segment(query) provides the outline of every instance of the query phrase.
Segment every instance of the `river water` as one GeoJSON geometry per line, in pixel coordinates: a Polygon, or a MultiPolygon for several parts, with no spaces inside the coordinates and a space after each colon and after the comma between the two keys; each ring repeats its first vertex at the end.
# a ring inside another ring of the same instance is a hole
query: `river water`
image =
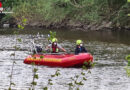
{"type": "MultiPolygon", "coordinates": [[[[92,68],[87,70],[82,71],[86,74],[87,75],[83,76],[87,78],[87,80],[82,82],[85,84],[81,86],[78,88],[81,90],[130,90],[130,77],[127,77],[125,69],[124,69],[127,64],[127,61],[125,60],[125,56],[129,54],[130,54],[130,31],[126,31],[120,30],[122,31],[115,30],[109,31],[111,30],[99,31],[91,31],[85,32],[81,31],[59,30],[55,30],[57,33],[57,37],[60,44],[69,52],[73,53],[74,51],[75,45],[75,41],[78,39],[82,39],[84,42],[84,46],[87,48],[88,52],[92,54],[94,58],[95,66],[92,68]],[[90,73],[87,72],[92,72],[90,73]]],[[[18,42],[17,46],[20,47],[20,50],[17,50],[16,53],[14,68],[12,79],[12,82],[16,85],[12,85],[12,90],[27,90],[31,87],[31,83],[33,78],[33,74],[32,70],[33,66],[31,65],[24,64],[23,61],[29,54],[30,52],[30,48],[32,45],[31,41],[34,40],[37,45],[43,45],[43,50],[47,44],[48,46],[47,36],[50,30],[34,29],[32,30],[24,30],[20,31],[20,35],[16,36],[17,37],[22,39],[22,42],[18,42]],[[33,38],[36,37],[38,32],[42,36],[39,38],[33,38]]],[[[73,78],[77,75],[79,75],[78,81],[80,81],[82,76],[81,74],[82,70],[82,68],[55,68],[44,66],[34,66],[39,69],[38,70],[37,75],[38,73],[39,78],[35,80],[38,83],[35,87],[36,90],[43,90],[43,88],[47,86],[49,90],[69,90],[69,83],[74,82],[71,78],[73,78]],[[55,77],[51,77],[58,69],[60,74],[60,75],[55,77]],[[53,85],[48,85],[48,79],[52,80],[53,85]]],[[[11,71],[14,58],[14,57],[10,55],[14,52],[13,46],[15,46],[15,40],[15,35],[12,34],[13,30],[10,29],[6,30],[1,28],[0,33],[0,90],[6,90],[9,88],[11,71]]],[[[73,88],[73,90],[76,90],[77,85],[71,88],[73,88]]]]}

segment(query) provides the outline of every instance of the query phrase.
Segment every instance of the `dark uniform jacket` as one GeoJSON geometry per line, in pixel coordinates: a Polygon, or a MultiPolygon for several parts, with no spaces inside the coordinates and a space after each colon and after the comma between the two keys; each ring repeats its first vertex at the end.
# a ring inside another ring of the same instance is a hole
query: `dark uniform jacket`
{"type": "Polygon", "coordinates": [[[87,49],[86,51],[85,47],[77,45],[75,50],[75,54],[77,54],[87,52],[87,49]]]}

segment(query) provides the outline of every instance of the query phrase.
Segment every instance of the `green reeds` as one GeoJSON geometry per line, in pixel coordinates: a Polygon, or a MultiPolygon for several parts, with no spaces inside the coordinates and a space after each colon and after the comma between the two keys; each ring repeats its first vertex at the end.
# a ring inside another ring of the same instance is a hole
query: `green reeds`
{"type": "Polygon", "coordinates": [[[13,53],[9,56],[14,56],[12,65],[11,69],[11,73],[9,77],[10,77],[10,82],[8,90],[12,90],[12,85],[16,85],[15,84],[12,80],[13,76],[14,67],[16,63],[15,61],[16,57],[16,51],[20,49],[17,45],[19,43],[17,42],[22,42],[22,39],[17,37],[17,35],[18,35],[20,30],[24,29],[24,25],[25,25],[27,20],[26,20],[24,17],[21,23],[21,24],[18,25],[18,30],[16,31],[14,31],[15,39],[15,45],[13,46],[14,50],[15,48],[14,53],[13,53]]]}
{"type": "Polygon", "coordinates": [[[125,58],[128,62],[127,66],[125,68],[126,72],[128,77],[130,77],[130,55],[126,56],[125,58]]]}

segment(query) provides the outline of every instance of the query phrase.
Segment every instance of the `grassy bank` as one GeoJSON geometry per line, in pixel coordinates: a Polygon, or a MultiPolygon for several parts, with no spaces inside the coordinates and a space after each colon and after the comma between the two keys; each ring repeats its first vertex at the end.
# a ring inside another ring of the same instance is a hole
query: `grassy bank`
{"type": "Polygon", "coordinates": [[[28,25],[32,25],[33,26],[37,25],[42,26],[47,26],[54,25],[52,26],[60,25],[65,26],[63,25],[75,26],[78,22],[79,26],[86,24],[88,25],[92,24],[93,25],[97,24],[100,25],[104,22],[106,22],[103,24],[107,24],[111,22],[111,25],[108,26],[117,27],[127,27],[127,29],[130,25],[130,17],[128,17],[128,13],[130,12],[130,6],[128,2],[127,4],[127,0],[18,0],[16,5],[15,2],[12,8],[15,13],[12,16],[16,19],[17,23],[20,23],[21,19],[23,16],[28,19],[28,25]]]}

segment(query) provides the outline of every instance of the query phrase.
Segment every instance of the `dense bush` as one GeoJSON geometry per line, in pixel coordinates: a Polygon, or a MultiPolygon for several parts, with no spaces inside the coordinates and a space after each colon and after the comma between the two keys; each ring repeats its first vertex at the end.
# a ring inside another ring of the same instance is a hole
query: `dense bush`
{"type": "MultiPolygon", "coordinates": [[[[54,23],[60,23],[63,21],[69,20],[73,22],[86,22],[86,21],[91,23],[92,22],[97,22],[102,21],[113,22],[113,25],[116,26],[125,26],[123,25],[129,26],[130,19],[128,19],[129,17],[128,16],[130,5],[128,5],[127,0],[12,0],[12,2],[8,3],[9,4],[4,3],[5,6],[13,6],[12,8],[15,13],[12,15],[19,21],[20,21],[22,16],[26,17],[30,22],[41,22],[47,25],[54,23]]],[[[9,0],[5,0],[6,2],[9,0]]]]}

